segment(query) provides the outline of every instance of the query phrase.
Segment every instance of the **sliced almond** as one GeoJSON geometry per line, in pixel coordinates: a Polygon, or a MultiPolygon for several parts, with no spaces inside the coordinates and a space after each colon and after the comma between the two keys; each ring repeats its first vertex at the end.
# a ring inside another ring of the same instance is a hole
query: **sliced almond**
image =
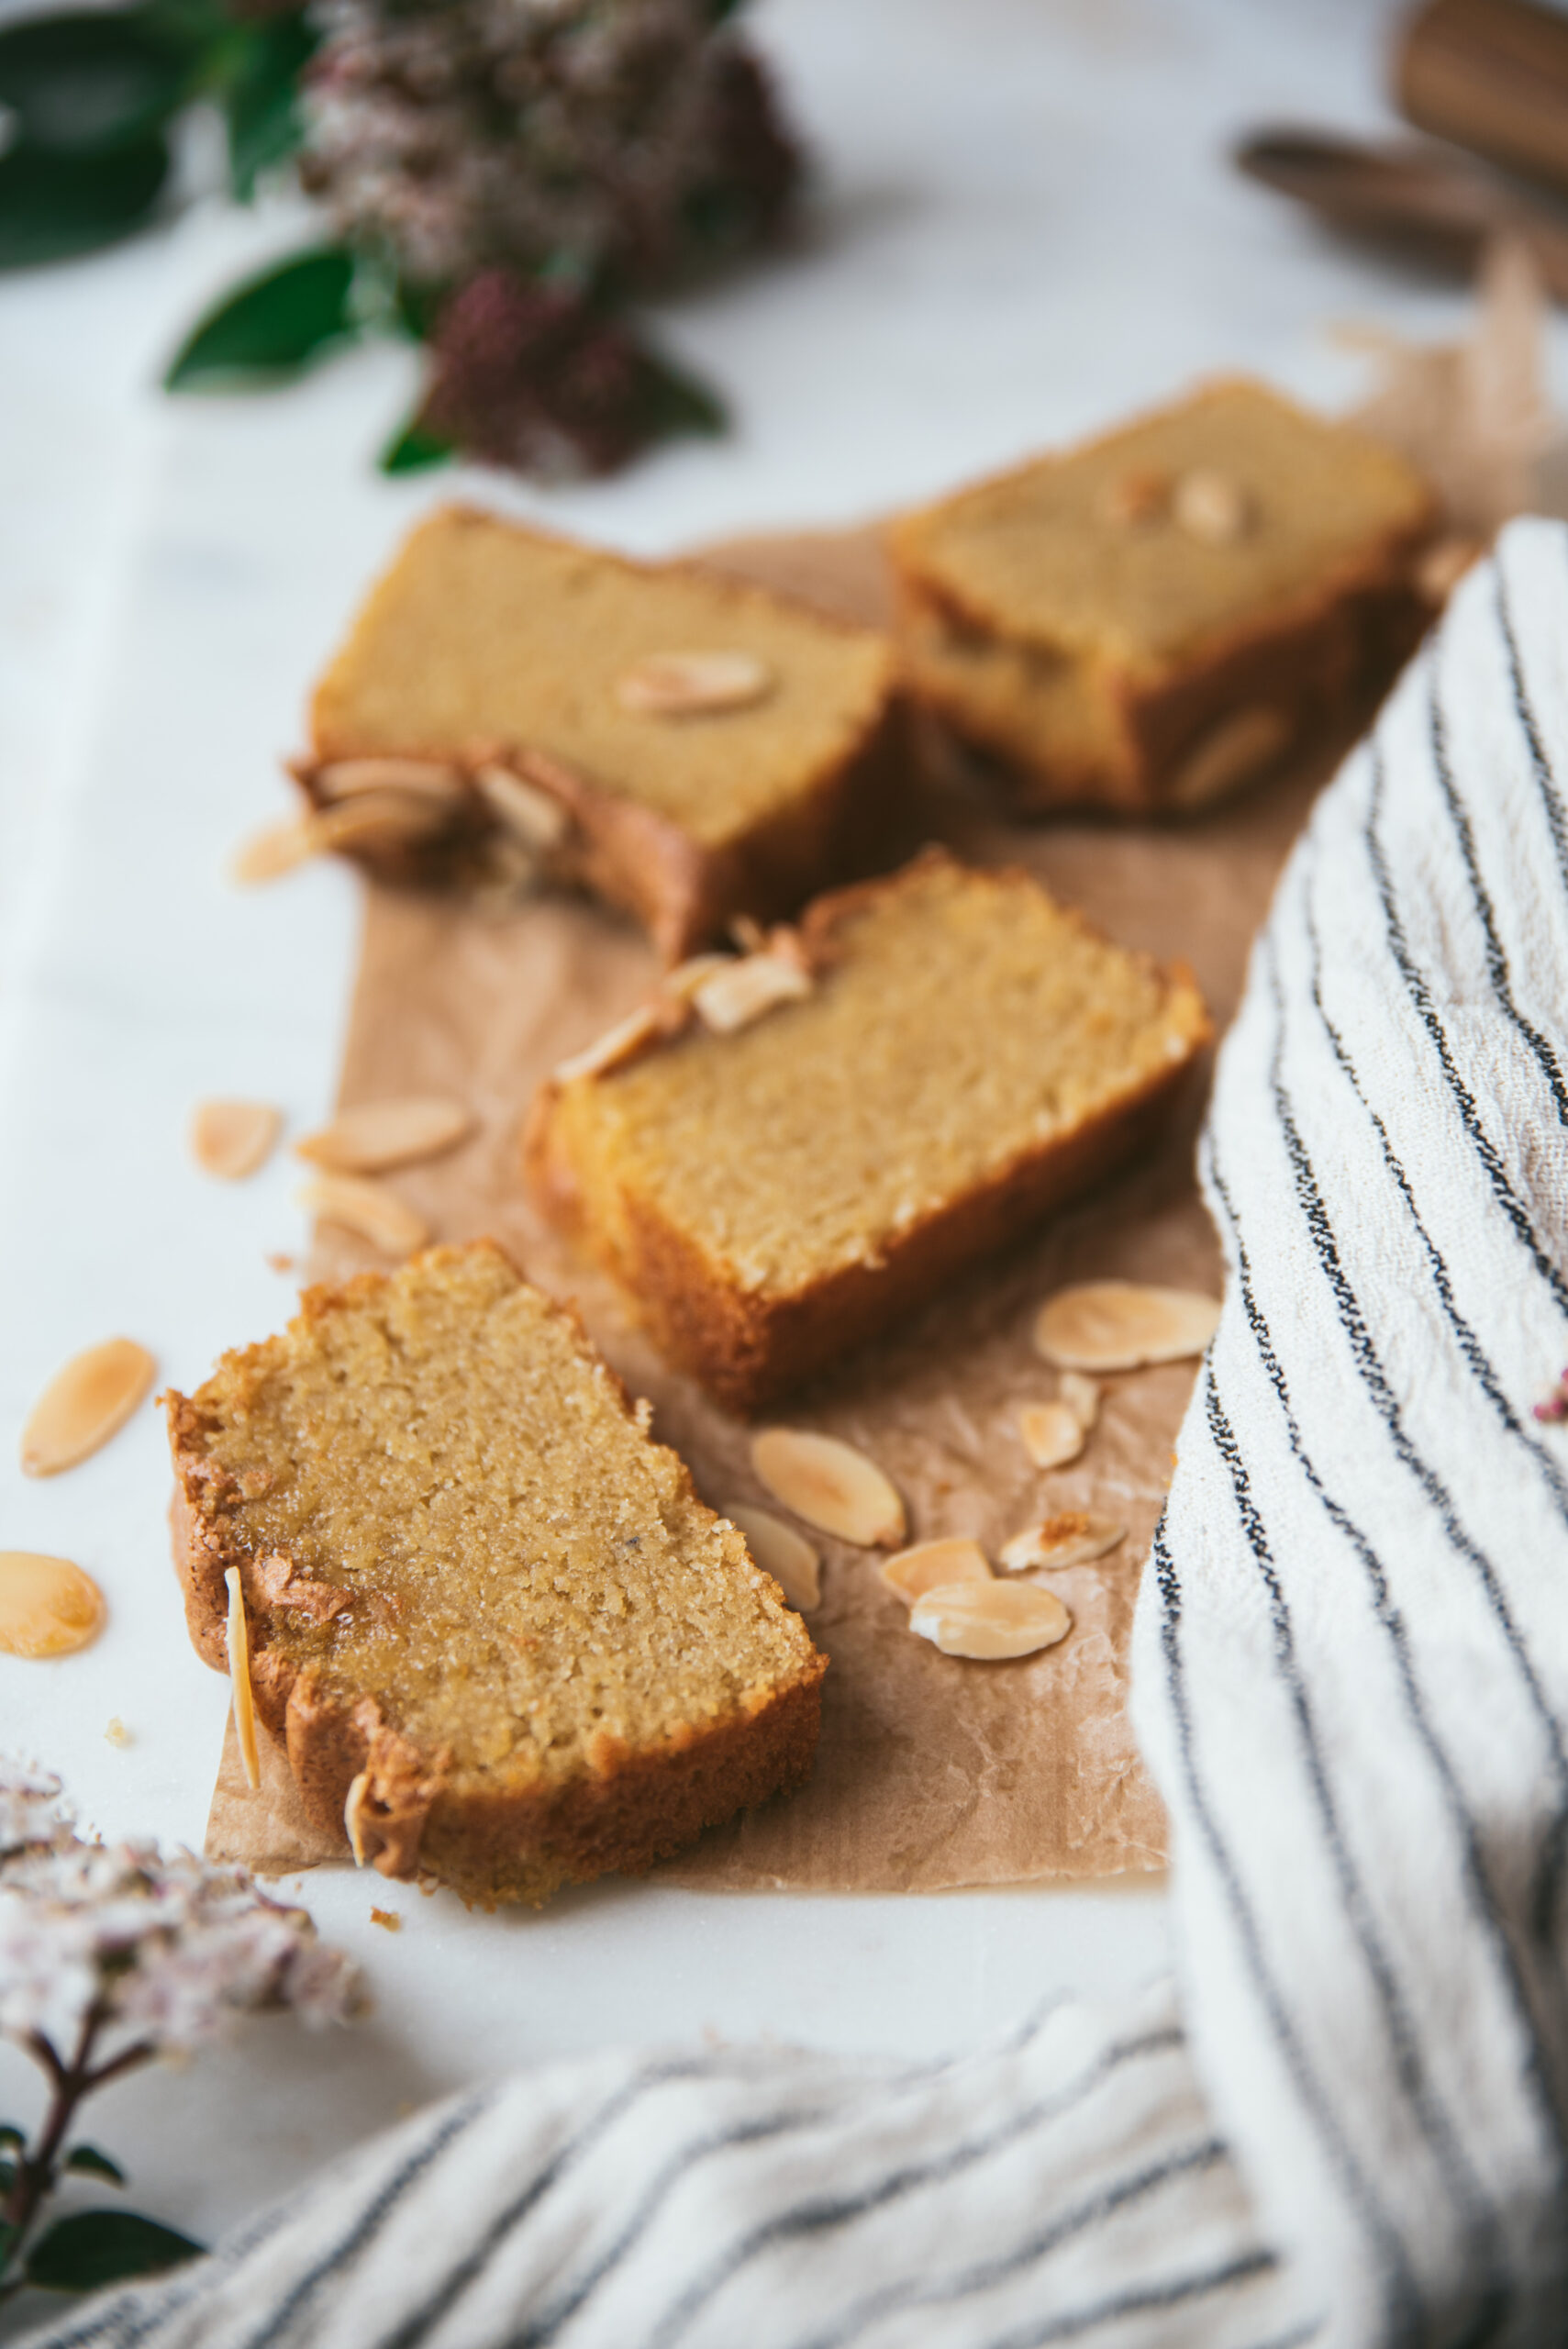
{"type": "Polygon", "coordinates": [[[1063,1511],[1012,1537],[999,1553],[999,1563],[1007,1574],[1033,1569],[1064,1567],[1087,1563],[1106,1553],[1125,1539],[1126,1528],[1110,1518],[1090,1511],[1063,1511]]]}
{"type": "Polygon", "coordinates": [[[732,969],[735,965],[735,957],[722,952],[704,952],[691,957],[666,973],[661,984],[662,991],[665,996],[680,1004],[688,1004],[698,989],[716,974],[732,969]]]}
{"type": "Polygon", "coordinates": [[[1040,1469],[1051,1469],[1069,1463],[1083,1452],[1086,1433],[1080,1419],[1063,1400],[1025,1406],[1018,1413],[1018,1423],[1021,1438],[1033,1464],[1040,1469]]]}
{"type": "Polygon", "coordinates": [[[272,1152],[283,1124],[282,1113],[271,1104],[242,1100],[216,1099],[200,1102],[193,1114],[189,1140],[193,1157],[203,1171],[219,1180],[240,1180],[257,1172],[272,1152]]]}
{"type": "Polygon", "coordinates": [[[1271,704],[1249,704],[1229,714],[1203,737],[1175,770],[1163,793],[1166,803],[1178,810],[1193,811],[1219,799],[1280,755],[1291,739],[1295,728],[1285,713],[1271,704]]]}
{"type": "Polygon", "coordinates": [[[423,794],[404,789],[375,789],[319,810],[313,820],[318,845],[325,850],[402,847],[422,841],[445,825],[449,816],[448,806],[423,794]]]}
{"type": "Polygon", "coordinates": [[[992,1578],[990,1564],[979,1543],[963,1538],[946,1538],[920,1543],[901,1551],[884,1562],[879,1570],[882,1581],[910,1605],[930,1589],[967,1582],[986,1582],[992,1578]]]}
{"type": "Polygon", "coordinates": [[[750,1025],[781,1004],[808,996],[812,991],[811,978],[795,962],[764,952],[732,961],[694,988],[691,999],[703,1024],[716,1033],[730,1033],[750,1025]]]}
{"type": "Polygon", "coordinates": [[[42,1659],[72,1653],[88,1644],[102,1624],[106,1606],[99,1586],[83,1569],[67,1560],[40,1553],[0,1551],[0,1652],[28,1659],[42,1659]]]}
{"type": "Polygon", "coordinates": [[[1195,1292],[1109,1279],[1064,1288],[1048,1300],[1037,1318],[1033,1337],[1038,1352],[1059,1367],[1098,1372],[1120,1371],[1200,1355],[1214,1333],[1220,1315],[1219,1300],[1195,1292]]]}
{"type": "Polygon", "coordinates": [[[815,1548],[803,1535],[766,1509],[749,1504],[734,1502],[725,1504],[722,1513],[735,1524],[744,1537],[755,1563],[777,1582],[788,1604],[798,1610],[816,1608],[820,1598],[820,1556],[815,1548]]]}
{"type": "Polygon", "coordinates": [[[466,797],[466,788],[462,770],[445,763],[387,756],[334,762],[317,770],[314,778],[316,788],[327,803],[339,803],[383,791],[403,792],[431,802],[447,812],[466,797]]]}
{"type": "Polygon", "coordinates": [[[753,1438],[751,1449],[753,1470],[771,1493],[796,1516],[821,1531],[859,1547],[893,1547],[903,1542],[906,1523],[903,1501],[884,1473],[865,1455],[842,1441],[814,1432],[783,1428],[764,1430],[753,1438]]]}
{"type": "Polygon", "coordinates": [[[771,690],[774,678],[766,664],[750,653],[734,651],[667,652],[647,656],[617,678],[614,696],[620,707],[630,714],[681,717],[734,710],[759,702],[771,690]]]}
{"type": "Polygon", "coordinates": [[[415,1211],[390,1191],[367,1179],[346,1174],[322,1174],[302,1186],[297,1196],[300,1204],[316,1216],[339,1224],[360,1234],[391,1256],[404,1257],[424,1245],[428,1237],[428,1226],[415,1211]]]}
{"type": "Polygon", "coordinates": [[[126,1338],[115,1338],[79,1353],[56,1375],[34,1406],[22,1431],[20,1457],[23,1473],[35,1477],[51,1476],[82,1462],[108,1442],[144,1399],[154,1380],[156,1364],[148,1350],[126,1338]]]}
{"type": "Polygon", "coordinates": [[[228,1659],[231,1680],[233,1718],[240,1755],[249,1787],[254,1793],[261,1783],[253,1696],[250,1667],[249,1631],[239,1568],[230,1566],[224,1575],[228,1595],[227,1634],[228,1659]]]}
{"type": "Polygon", "coordinates": [[[302,1139],[295,1146],[296,1156],[339,1173],[373,1173],[428,1159],[454,1147],[473,1132],[475,1119],[463,1104],[439,1097],[406,1097],[352,1106],[339,1112],[328,1126],[302,1139]]]}
{"type": "Polygon", "coordinates": [[[1191,537],[1207,545],[1219,546],[1237,542],[1248,534],[1252,519],[1252,504],[1244,487],[1230,476],[1211,468],[1195,468],[1179,477],[1173,495],[1172,508],[1176,524],[1191,537]]]}
{"type": "Polygon", "coordinates": [[[949,1655],[982,1660],[1021,1657],[1056,1643],[1065,1636],[1073,1621],[1068,1610],[1053,1592],[1038,1585],[966,1581],[931,1588],[917,1601],[910,1614],[910,1629],[949,1655]]]}
{"type": "Polygon", "coordinates": [[[368,1771],[361,1771],[350,1783],[344,1806],[344,1827],[349,1840],[355,1866],[363,1869],[369,1859],[364,1829],[364,1811],[370,1797],[371,1781],[368,1771]]]}
{"type": "Polygon", "coordinates": [[[279,878],[318,855],[324,845],[317,829],[317,819],[314,814],[299,816],[265,827],[250,837],[233,854],[228,868],[230,879],[242,885],[258,885],[279,878]]]}
{"type": "Polygon", "coordinates": [[[498,820],[530,852],[541,855],[559,846],[570,828],[571,819],[565,808],[550,793],[506,766],[488,764],[477,770],[473,779],[477,790],[498,820]]]}
{"type": "Polygon", "coordinates": [[[602,1074],[637,1056],[647,1044],[664,1032],[658,1007],[649,1004],[638,1008],[584,1050],[558,1064],[553,1074],[553,1082],[562,1085],[579,1078],[602,1074]]]}
{"type": "Polygon", "coordinates": [[[1100,1390],[1095,1380],[1078,1372],[1070,1370],[1062,1373],[1059,1382],[1059,1398],[1073,1413],[1087,1435],[1097,1420],[1100,1405],[1100,1390]]]}

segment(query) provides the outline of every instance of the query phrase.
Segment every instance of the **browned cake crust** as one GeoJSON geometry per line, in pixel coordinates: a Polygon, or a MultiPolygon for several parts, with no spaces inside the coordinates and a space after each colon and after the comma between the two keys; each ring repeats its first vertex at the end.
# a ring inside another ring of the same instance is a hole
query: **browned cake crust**
{"type": "MultiPolygon", "coordinates": [[[[278,1637],[281,1612],[268,1604],[238,1512],[245,1481],[215,1465],[209,1448],[213,1417],[201,1399],[171,1391],[165,1397],[175,1481],[171,1514],[172,1546],[192,1643],[206,1664],[227,1672],[228,1569],[239,1567],[245,1592],[255,1711],[284,1751],[307,1814],[328,1834],[344,1834],[346,1805],[354,1795],[357,1856],[391,1878],[431,1875],[479,1903],[543,1898],[559,1887],[612,1871],[639,1873],[738,1811],[796,1787],[808,1776],[816,1747],[825,1659],[800,1630],[794,1672],[712,1724],[676,1723],[652,1748],[634,1752],[606,1731],[588,1737],[586,1768],[530,1789],[462,1783],[449,1749],[422,1744],[387,1719],[374,1695],[334,1698],[309,1664],[301,1669],[278,1637]]],[[[305,1291],[296,1330],[384,1284],[383,1275],[364,1275],[341,1286],[305,1291]]],[[[680,1466],[680,1496],[695,1503],[688,1472],[680,1466]]]]}
{"type": "MultiPolygon", "coordinates": [[[[647,1196],[628,1190],[624,1219],[613,1233],[585,1212],[584,1184],[561,1115],[565,1086],[554,1080],[537,1094],[523,1132],[523,1174],[540,1209],[604,1263],[631,1299],[659,1350],[729,1408],[751,1416],[935,1294],[950,1275],[1004,1246],[1137,1152],[1155,1132],[1213,1030],[1189,974],[1180,968],[1169,974],[1184,1027],[1184,1050],[1142,1083],[1125,1088],[1113,1108],[1083,1120],[1073,1132],[1027,1146],[988,1180],[946,1199],[897,1232],[882,1235],[867,1255],[782,1294],[743,1286],[728,1261],[672,1223],[647,1196]]],[[[862,909],[903,885],[902,874],[835,892],[809,907],[799,928],[806,959],[830,970],[838,931],[862,909]]],[[[947,865],[943,853],[930,851],[911,871],[947,865]]]]}

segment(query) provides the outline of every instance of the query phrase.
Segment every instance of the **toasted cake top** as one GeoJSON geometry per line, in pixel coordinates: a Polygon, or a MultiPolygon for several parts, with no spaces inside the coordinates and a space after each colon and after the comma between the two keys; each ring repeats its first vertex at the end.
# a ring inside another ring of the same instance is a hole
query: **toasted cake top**
{"type": "Polygon", "coordinates": [[[1106,438],[984,482],[904,520],[894,535],[899,564],[982,627],[1062,651],[1095,655],[1136,674],[1165,667],[1299,605],[1308,611],[1366,576],[1373,580],[1430,524],[1431,493],[1401,456],[1356,430],[1310,416],[1259,384],[1240,380],[1217,383],[1106,438]]]}
{"type": "Polygon", "coordinates": [[[706,846],[724,842],[788,806],[853,756],[878,719],[893,685],[893,655],[887,640],[751,586],[686,566],[645,566],[550,538],[468,508],[439,510],[416,529],[370,596],[313,697],[313,750],[324,761],[384,753],[446,759],[514,747],[543,751],[580,769],[588,780],[649,806],[706,846]],[[740,654],[761,666],[766,688],[745,705],[664,714],[624,707],[620,689],[639,665],[666,654],[740,654]]]}
{"type": "Polygon", "coordinates": [[[794,1295],[853,1262],[874,1262],[888,1241],[1140,1094],[1208,1040],[1207,1014],[1193,984],[1108,942],[1021,871],[973,871],[934,851],[895,877],[819,899],[802,926],[806,952],[818,968],[811,991],[729,1034],[693,1029],[629,1065],[565,1080],[554,1109],[588,1218],[608,1226],[644,1205],[748,1291],[794,1295]]]}
{"type": "Polygon", "coordinates": [[[193,1397],[171,1400],[176,1442],[241,1564],[253,1649],[272,1649],[344,1706],[373,1695],[388,1722],[430,1751],[450,1748],[452,1784],[480,1776],[498,1793],[670,1745],[753,1711],[774,1692],[818,1668],[808,1633],[750,1557],[740,1533],[696,1500],[684,1464],[656,1442],[571,1317],[522,1280],[499,1249],[485,1242],[425,1252],[395,1273],[307,1292],[285,1333],[224,1357],[193,1397]]]}

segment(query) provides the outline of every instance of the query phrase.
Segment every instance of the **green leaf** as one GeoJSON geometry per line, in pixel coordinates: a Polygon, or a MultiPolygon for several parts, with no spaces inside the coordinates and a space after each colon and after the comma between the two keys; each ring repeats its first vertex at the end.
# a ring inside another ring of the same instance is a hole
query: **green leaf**
{"type": "Polygon", "coordinates": [[[316,49],[317,36],[302,17],[284,16],[258,25],[246,45],[242,60],[229,80],[223,100],[229,137],[229,174],[233,194],[241,202],[251,201],[259,175],[284,161],[298,146],[304,127],[296,103],[298,77],[316,49]]]}
{"type": "Polygon", "coordinates": [[[27,2141],[25,2133],[19,2126],[10,2123],[0,2123],[0,2146],[9,2146],[18,2151],[25,2150],[27,2141]]]}
{"type": "Polygon", "coordinates": [[[108,2210],[94,2210],[67,2216],[52,2224],[33,2246],[25,2264],[28,2282],[45,2289],[83,2291],[131,2277],[154,2274],[202,2254],[204,2247],[179,2232],[138,2214],[108,2210]]]}
{"type": "Polygon", "coordinates": [[[177,110],[188,95],[188,59],[146,26],[136,12],[76,12],[30,18],[0,30],[0,102],[15,117],[15,143],[59,156],[92,156],[142,143],[177,110]]]}
{"type": "Polygon", "coordinates": [[[711,437],[723,433],[728,427],[728,414],[717,395],[698,379],[684,373],[659,353],[648,352],[651,429],[656,434],[667,436],[688,434],[711,437]]]}
{"type": "Polygon", "coordinates": [[[428,470],[450,461],[457,454],[454,443],[423,427],[417,416],[407,420],[381,452],[377,466],[384,474],[395,476],[428,470]]]}
{"type": "Polygon", "coordinates": [[[162,188],[169,168],[169,153],[161,133],[138,143],[92,156],[66,157],[20,144],[0,157],[0,270],[51,262],[99,249],[129,234],[148,218],[162,188]]]}
{"type": "Polygon", "coordinates": [[[90,2174],[103,2178],[117,2185],[127,2183],[126,2175],[119,2165],[99,2149],[88,2144],[78,2144],[72,2147],[64,2158],[63,2167],[68,2171],[90,2174]]]}
{"type": "Polygon", "coordinates": [[[9,2159],[0,2158],[0,2201],[8,2197],[16,2179],[16,2164],[9,2159]]]}
{"type": "Polygon", "coordinates": [[[177,352],[163,378],[167,390],[184,390],[240,382],[279,382],[295,375],[329,347],[358,332],[350,301],[355,265],[351,255],[329,247],[301,253],[244,283],[206,313],[177,352]]]}

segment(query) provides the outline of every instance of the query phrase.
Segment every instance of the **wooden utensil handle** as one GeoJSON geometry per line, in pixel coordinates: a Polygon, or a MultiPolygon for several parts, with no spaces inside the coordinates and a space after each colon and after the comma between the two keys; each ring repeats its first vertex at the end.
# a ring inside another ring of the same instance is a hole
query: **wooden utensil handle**
{"type": "Polygon", "coordinates": [[[1422,128],[1568,193],[1568,18],[1526,0],[1426,0],[1407,23],[1396,55],[1396,99],[1408,119],[1422,128]]]}

